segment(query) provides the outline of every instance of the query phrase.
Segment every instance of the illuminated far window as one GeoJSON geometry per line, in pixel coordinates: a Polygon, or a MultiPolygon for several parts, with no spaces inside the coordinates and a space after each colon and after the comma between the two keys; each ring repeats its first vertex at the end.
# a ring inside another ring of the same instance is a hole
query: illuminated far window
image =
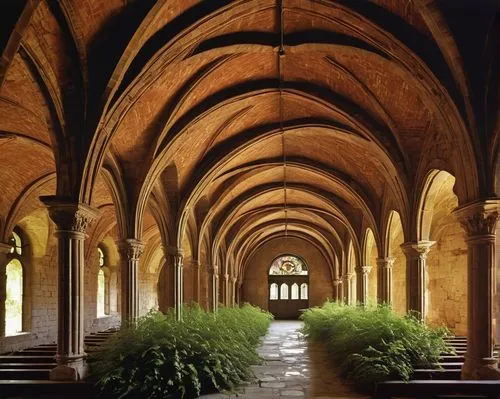
{"type": "Polygon", "coordinates": [[[289,296],[289,288],[287,284],[283,283],[280,288],[280,299],[285,300],[287,300],[289,296]]]}
{"type": "Polygon", "coordinates": [[[103,251],[99,248],[98,249],[99,263],[99,267],[105,266],[104,265],[105,263],[105,259],[103,251]]]}
{"type": "Polygon", "coordinates": [[[14,253],[18,255],[22,255],[22,243],[20,238],[18,234],[14,232],[12,232],[12,237],[11,235],[10,242],[11,246],[10,253],[14,253]]]}
{"type": "Polygon", "coordinates": [[[291,298],[292,300],[296,300],[299,299],[299,287],[297,283],[293,283],[291,287],[291,298]]]}
{"type": "Polygon", "coordinates": [[[100,317],[105,316],[105,276],[104,271],[100,268],[98,275],[98,280],[97,301],[97,316],[100,317]]]}
{"type": "Polygon", "coordinates": [[[5,313],[5,335],[12,335],[22,331],[22,322],[23,278],[23,269],[21,264],[18,259],[13,259],[6,267],[6,290],[5,313]]]}
{"type": "Polygon", "coordinates": [[[301,293],[300,294],[301,299],[308,299],[308,284],[306,283],[302,283],[300,289],[301,293]]]}
{"type": "Polygon", "coordinates": [[[278,286],[276,283],[272,283],[270,286],[270,300],[277,300],[279,299],[278,292],[278,286]]]}

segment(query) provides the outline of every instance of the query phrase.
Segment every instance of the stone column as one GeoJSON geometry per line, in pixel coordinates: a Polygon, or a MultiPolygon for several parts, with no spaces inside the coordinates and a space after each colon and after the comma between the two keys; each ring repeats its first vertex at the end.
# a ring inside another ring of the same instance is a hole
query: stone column
{"type": "Polygon", "coordinates": [[[333,282],[333,299],[336,301],[340,301],[342,297],[341,292],[341,288],[342,280],[337,278],[333,282]]]}
{"type": "Polygon", "coordinates": [[[12,248],[11,244],[0,243],[0,339],[5,336],[5,312],[6,290],[6,267],[9,262],[9,254],[12,248]]]}
{"type": "Polygon", "coordinates": [[[353,304],[352,303],[352,289],[351,280],[354,274],[355,273],[350,272],[350,273],[345,274],[343,280],[344,293],[345,297],[345,303],[349,305],[353,304]]]}
{"type": "Polygon", "coordinates": [[[84,350],[84,245],[86,229],[97,216],[99,212],[84,204],[68,202],[51,196],[41,197],[42,202],[47,206],[50,217],[56,225],[56,235],[58,243],[58,332],[56,361],[57,365],[50,373],[50,380],[83,380],[87,374],[86,357],[84,350]]]}
{"type": "Polygon", "coordinates": [[[495,230],[500,211],[500,199],[492,199],[469,204],[459,208],[454,212],[466,233],[467,237],[468,255],[468,340],[467,351],[462,369],[462,379],[500,379],[500,370],[496,367],[498,360],[493,358],[495,326],[493,308],[493,300],[495,293],[495,230]]]}
{"type": "Polygon", "coordinates": [[[392,303],[392,270],[395,258],[391,257],[377,259],[377,263],[378,277],[377,281],[378,285],[377,294],[379,304],[380,303],[392,303]]]}
{"type": "Polygon", "coordinates": [[[229,276],[230,278],[229,274],[224,274],[223,291],[223,302],[225,306],[229,306],[230,293],[229,292],[230,287],[229,276]]]}
{"type": "Polygon", "coordinates": [[[212,309],[214,312],[217,311],[218,307],[218,300],[219,282],[218,267],[217,265],[213,265],[209,270],[209,278],[210,292],[210,296],[212,303],[212,309]]]}
{"type": "Polygon", "coordinates": [[[236,301],[237,305],[241,305],[242,299],[242,291],[243,281],[241,280],[237,280],[236,285],[237,289],[236,294],[236,301]]]}
{"type": "Polygon", "coordinates": [[[193,280],[193,293],[194,299],[201,307],[201,266],[200,261],[194,259],[192,260],[193,280]]]}
{"type": "Polygon", "coordinates": [[[371,271],[371,266],[362,266],[356,270],[357,274],[357,301],[366,306],[368,299],[368,292],[369,274],[371,271]]]}
{"type": "Polygon", "coordinates": [[[167,255],[169,258],[170,274],[169,272],[168,277],[172,282],[171,288],[171,293],[173,306],[175,310],[177,320],[182,320],[183,292],[183,252],[181,248],[173,247],[168,246],[167,251],[167,255]]]}
{"type": "Polygon", "coordinates": [[[408,310],[418,312],[419,318],[423,321],[425,321],[426,315],[426,283],[427,279],[426,264],[427,255],[432,247],[435,243],[435,241],[420,241],[416,242],[410,242],[402,244],[401,247],[406,255],[407,263],[407,288],[408,310]]]}
{"type": "Polygon", "coordinates": [[[143,252],[145,246],[138,240],[133,238],[129,238],[124,240],[120,247],[120,252],[122,257],[121,280],[121,315],[122,325],[125,325],[129,323],[135,323],[139,315],[139,259],[143,252]]]}
{"type": "Polygon", "coordinates": [[[236,285],[237,281],[236,277],[232,276],[231,279],[231,301],[230,299],[231,306],[235,306],[237,303],[236,296],[237,298],[237,290],[236,285]]]}

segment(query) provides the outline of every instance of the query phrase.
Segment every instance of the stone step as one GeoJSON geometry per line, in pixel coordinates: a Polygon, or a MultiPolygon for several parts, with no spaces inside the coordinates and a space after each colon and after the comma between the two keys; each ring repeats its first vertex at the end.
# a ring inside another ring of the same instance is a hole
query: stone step
{"type": "Polygon", "coordinates": [[[45,379],[49,379],[49,375],[52,368],[45,369],[0,369],[0,379],[22,380],[45,379]]]}
{"type": "Polygon", "coordinates": [[[461,375],[461,368],[457,368],[453,369],[415,369],[411,379],[425,380],[423,379],[436,380],[453,380],[460,379],[461,375]]]}
{"type": "Polygon", "coordinates": [[[50,363],[54,362],[55,357],[53,356],[20,356],[2,355],[4,356],[0,356],[0,363],[50,363]]]}
{"type": "Polygon", "coordinates": [[[457,362],[462,362],[462,364],[465,360],[464,356],[447,355],[443,355],[439,357],[439,361],[440,363],[457,362]]]}
{"type": "Polygon", "coordinates": [[[56,355],[55,351],[48,352],[43,350],[38,350],[33,349],[29,350],[25,350],[12,353],[11,356],[16,356],[20,357],[29,356],[50,356],[54,357],[56,355]]]}
{"type": "Polygon", "coordinates": [[[436,363],[435,366],[438,370],[440,368],[447,369],[458,369],[462,367],[463,363],[464,362],[444,362],[440,363],[436,363]]]}
{"type": "Polygon", "coordinates": [[[0,369],[50,369],[56,367],[57,364],[55,362],[51,363],[35,363],[31,362],[33,363],[0,363],[0,369]]]}

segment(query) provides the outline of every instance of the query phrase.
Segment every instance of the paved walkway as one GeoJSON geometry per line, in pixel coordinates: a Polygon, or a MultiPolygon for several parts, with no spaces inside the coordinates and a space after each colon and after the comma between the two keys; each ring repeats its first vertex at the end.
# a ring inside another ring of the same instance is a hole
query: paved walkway
{"type": "Polygon", "coordinates": [[[354,393],[352,387],[342,383],[331,369],[326,355],[322,349],[315,345],[309,345],[299,331],[302,326],[302,322],[296,321],[274,321],[271,326],[259,349],[259,354],[264,358],[264,364],[253,367],[256,380],[240,388],[238,395],[217,394],[201,396],[205,399],[239,398],[250,399],[285,398],[314,398],[318,399],[335,398],[363,398],[363,396],[354,393]]]}

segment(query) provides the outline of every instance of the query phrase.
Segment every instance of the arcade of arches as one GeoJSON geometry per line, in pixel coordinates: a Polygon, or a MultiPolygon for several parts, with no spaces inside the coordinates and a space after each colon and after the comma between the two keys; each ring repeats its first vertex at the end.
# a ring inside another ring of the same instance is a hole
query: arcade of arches
{"type": "Polygon", "coordinates": [[[500,315],[500,298],[495,295],[495,268],[500,267],[497,220],[500,207],[500,17],[497,1],[393,0],[204,0],[7,0],[0,5],[0,331],[0,352],[57,341],[59,365],[52,378],[83,377],[83,335],[133,320],[153,308],[166,309],[195,301],[208,309],[248,301],[269,310],[272,300],[304,301],[306,307],[320,304],[329,297],[350,303],[391,302],[396,312],[418,311],[426,323],[445,326],[470,339],[463,377],[476,378],[491,370],[493,347],[500,337],[495,321],[500,315]],[[284,276],[270,274],[271,264],[281,255],[294,255],[304,263],[307,279],[280,291],[271,284],[284,276]]]}

